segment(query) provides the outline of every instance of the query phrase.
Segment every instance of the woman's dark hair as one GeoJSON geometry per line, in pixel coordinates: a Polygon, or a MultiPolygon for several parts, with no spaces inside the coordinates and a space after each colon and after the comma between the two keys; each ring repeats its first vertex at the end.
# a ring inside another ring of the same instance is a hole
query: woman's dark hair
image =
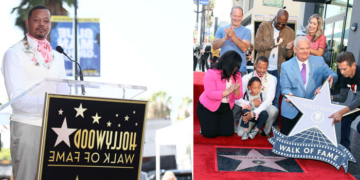
{"type": "Polygon", "coordinates": [[[233,50],[232,50],[225,52],[218,60],[218,62],[213,64],[210,68],[215,69],[222,70],[221,79],[229,79],[231,76],[232,75],[235,80],[237,75],[238,77],[239,72],[238,70],[233,73],[234,69],[236,68],[240,69],[241,64],[242,60],[241,56],[235,51],[233,50]]]}
{"type": "Polygon", "coordinates": [[[261,82],[259,78],[257,77],[252,77],[249,81],[247,87],[251,86],[252,83],[258,81],[261,85],[261,82]]]}

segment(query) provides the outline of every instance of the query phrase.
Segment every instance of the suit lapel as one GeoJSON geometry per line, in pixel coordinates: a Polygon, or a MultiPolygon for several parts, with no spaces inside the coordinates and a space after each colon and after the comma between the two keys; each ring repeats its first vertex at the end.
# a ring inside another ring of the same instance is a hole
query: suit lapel
{"type": "Polygon", "coordinates": [[[300,85],[301,87],[304,91],[305,93],[305,88],[303,83],[302,83],[303,81],[299,67],[299,65],[298,65],[296,57],[294,57],[292,63],[292,68],[294,73],[296,77],[300,83],[302,85],[300,85]]]}

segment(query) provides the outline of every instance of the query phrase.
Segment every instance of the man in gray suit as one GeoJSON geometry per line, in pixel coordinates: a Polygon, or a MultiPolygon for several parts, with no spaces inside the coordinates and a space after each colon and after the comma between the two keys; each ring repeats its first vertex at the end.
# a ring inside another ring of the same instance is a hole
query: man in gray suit
{"type": "MultiPolygon", "coordinates": [[[[321,56],[310,56],[310,43],[308,39],[304,36],[300,36],[295,39],[294,45],[294,49],[296,56],[289,60],[281,64],[280,82],[281,88],[281,92],[284,96],[286,94],[292,96],[292,95],[309,99],[311,99],[314,97],[316,89],[320,87],[326,79],[330,82],[330,85],[337,81],[338,77],[336,73],[329,68],[321,56]]],[[[283,98],[281,106],[281,127],[280,132],[285,135],[288,135],[299,119],[302,114],[293,106],[289,103],[290,101],[289,99],[283,98]]]]}

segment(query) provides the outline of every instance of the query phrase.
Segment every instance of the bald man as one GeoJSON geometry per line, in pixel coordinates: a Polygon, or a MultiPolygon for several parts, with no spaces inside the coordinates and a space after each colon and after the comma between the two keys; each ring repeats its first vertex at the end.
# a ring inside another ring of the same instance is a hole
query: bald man
{"type": "MultiPolygon", "coordinates": [[[[286,25],[288,20],[288,13],[285,9],[280,9],[275,17],[272,21],[262,22],[259,27],[256,33],[255,44],[255,49],[257,52],[256,57],[264,56],[268,58],[269,61],[268,72],[273,75],[277,78],[277,84],[275,96],[273,103],[275,107],[279,108],[280,87],[280,75],[281,63],[285,62],[286,58],[292,57],[293,51],[292,49],[295,36],[294,30],[286,25]]],[[[275,124],[275,128],[277,128],[278,120],[275,124]]]]}

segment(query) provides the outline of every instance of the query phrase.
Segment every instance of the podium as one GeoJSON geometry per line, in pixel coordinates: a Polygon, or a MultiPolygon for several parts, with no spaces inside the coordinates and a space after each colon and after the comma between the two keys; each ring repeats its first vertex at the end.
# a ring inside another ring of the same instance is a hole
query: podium
{"type": "Polygon", "coordinates": [[[139,179],[140,176],[143,146],[144,141],[147,101],[141,100],[132,100],[134,98],[147,90],[146,86],[141,86],[96,82],[47,78],[42,81],[34,85],[7,103],[0,107],[0,115],[12,115],[13,120],[22,119],[42,120],[41,137],[39,151],[37,173],[36,179],[40,180],[53,179],[51,180],[70,179],[78,180],[85,179],[139,179]],[[43,112],[37,113],[29,113],[18,108],[20,104],[25,102],[31,98],[43,100],[44,104],[43,112]],[[85,88],[85,95],[82,95],[82,90],[81,86],[85,88]]]}

